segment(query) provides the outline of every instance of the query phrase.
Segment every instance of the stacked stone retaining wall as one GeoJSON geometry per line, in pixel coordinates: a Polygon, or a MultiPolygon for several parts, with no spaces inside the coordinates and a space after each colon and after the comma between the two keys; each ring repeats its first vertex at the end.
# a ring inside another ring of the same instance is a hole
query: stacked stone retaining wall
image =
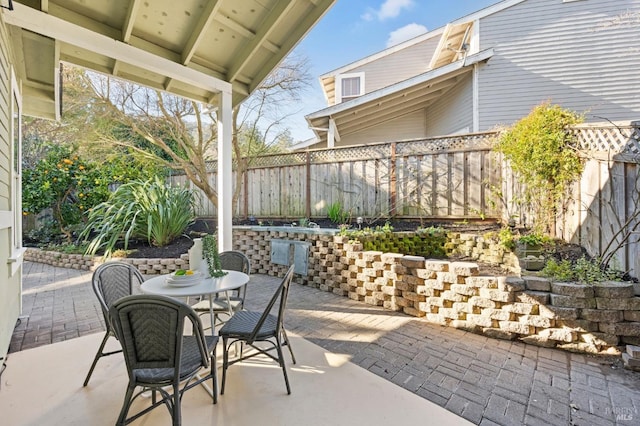
{"type": "MultiPolygon", "coordinates": [[[[362,250],[362,246],[332,232],[313,231],[294,228],[276,228],[236,227],[234,231],[234,249],[242,251],[250,258],[252,273],[282,276],[288,267],[271,263],[271,240],[276,239],[310,242],[308,274],[294,278],[296,283],[311,286],[362,302],[411,315],[436,324],[458,328],[500,339],[518,340],[537,345],[591,353],[613,352],[619,344],[640,344],[640,297],[636,297],[632,283],[600,283],[592,286],[573,283],[554,283],[539,277],[480,276],[477,263],[427,259],[417,256],[362,250]]],[[[448,251],[486,262],[508,264],[517,269],[517,258],[497,246],[491,239],[463,234],[450,234],[448,251]]],[[[69,268],[91,270],[103,260],[99,257],[65,254],[28,248],[24,259],[69,268]]],[[[120,259],[134,265],[145,275],[164,274],[188,267],[188,254],[176,259],[120,259]]]]}

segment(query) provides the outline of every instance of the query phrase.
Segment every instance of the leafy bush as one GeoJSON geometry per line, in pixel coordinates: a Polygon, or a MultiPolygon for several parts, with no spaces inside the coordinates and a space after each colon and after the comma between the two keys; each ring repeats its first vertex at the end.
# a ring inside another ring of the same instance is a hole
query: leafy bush
{"type": "Polygon", "coordinates": [[[38,214],[47,208],[52,210],[53,223],[46,225],[58,230],[48,235],[33,233],[33,238],[41,238],[40,243],[47,243],[59,238],[61,232],[65,233],[69,242],[72,233],[70,228],[83,222],[86,218],[85,213],[94,206],[107,200],[111,193],[109,186],[141,178],[146,179],[159,173],[159,169],[146,163],[142,163],[125,154],[109,159],[99,164],[82,158],[73,148],[59,145],[46,146],[48,151],[44,158],[31,168],[26,168],[23,173],[23,215],[38,214]]]}
{"type": "Polygon", "coordinates": [[[515,233],[508,227],[503,227],[499,232],[497,238],[502,246],[509,250],[515,250],[518,244],[524,244],[530,247],[550,245],[554,242],[549,237],[536,232],[532,232],[523,234],[515,233]]]}
{"type": "Polygon", "coordinates": [[[537,233],[526,234],[521,236],[517,238],[517,244],[525,244],[529,246],[541,246],[549,242],[549,238],[537,233]]]}
{"type": "Polygon", "coordinates": [[[544,267],[541,272],[544,276],[551,278],[556,281],[565,282],[573,281],[574,275],[571,262],[568,260],[561,260],[559,263],[556,259],[552,258],[546,262],[544,267]]]}
{"type": "Polygon", "coordinates": [[[573,263],[568,260],[563,260],[559,262],[553,259],[547,261],[542,272],[543,275],[557,281],[566,282],[573,281],[588,284],[596,283],[606,281],[621,281],[625,273],[614,268],[605,267],[599,258],[588,260],[584,255],[573,263]]]}
{"type": "Polygon", "coordinates": [[[502,246],[509,250],[513,250],[516,244],[515,241],[515,237],[511,229],[507,227],[502,227],[498,234],[498,238],[502,246]]]}
{"type": "Polygon", "coordinates": [[[582,171],[582,163],[576,150],[572,147],[573,137],[569,127],[582,121],[583,117],[573,112],[547,102],[535,107],[530,114],[517,122],[512,128],[502,133],[495,149],[503,155],[525,185],[525,199],[537,209],[537,226],[546,230],[550,228],[555,210],[568,184],[578,178],[582,171]]]}
{"type": "Polygon", "coordinates": [[[160,178],[156,177],[152,180],[144,181],[137,180],[120,186],[111,196],[108,200],[98,205],[90,211],[87,226],[80,237],[87,240],[92,233],[96,234],[90,242],[87,253],[94,254],[104,247],[105,253],[109,257],[119,242],[123,242],[125,251],[131,239],[145,239],[149,244],[157,246],[165,246],[183,233],[187,226],[193,222],[194,218],[193,195],[190,190],[181,188],[167,186],[160,178]]]}
{"type": "Polygon", "coordinates": [[[373,229],[368,227],[360,230],[342,230],[340,235],[346,236],[353,240],[360,241],[363,245],[363,249],[369,251],[376,251],[389,252],[428,257],[444,258],[446,254],[444,247],[447,239],[445,230],[437,227],[422,228],[413,233],[394,233],[391,225],[387,222],[384,226],[377,226],[373,229]]]}
{"type": "Polygon", "coordinates": [[[98,173],[94,165],[81,159],[70,148],[62,146],[52,146],[46,157],[33,168],[23,170],[23,214],[37,214],[46,209],[51,209],[54,221],[59,227],[63,229],[70,225],[79,223],[82,219],[83,213],[87,208],[105,200],[107,196],[101,191],[96,191],[94,181],[98,179],[98,173]]]}

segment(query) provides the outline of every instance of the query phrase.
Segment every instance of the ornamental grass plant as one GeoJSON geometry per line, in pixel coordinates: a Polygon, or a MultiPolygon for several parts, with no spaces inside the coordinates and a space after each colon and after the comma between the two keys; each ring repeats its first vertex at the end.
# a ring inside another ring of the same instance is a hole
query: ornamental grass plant
{"type": "Polygon", "coordinates": [[[130,240],[137,239],[146,240],[150,245],[163,247],[184,233],[185,229],[194,221],[194,198],[191,190],[169,186],[161,179],[157,177],[146,181],[137,180],[120,186],[107,200],[90,210],[87,225],[80,236],[80,240],[90,241],[86,253],[93,254],[104,249],[105,256],[109,257],[119,244],[123,244],[126,251],[130,240]]]}

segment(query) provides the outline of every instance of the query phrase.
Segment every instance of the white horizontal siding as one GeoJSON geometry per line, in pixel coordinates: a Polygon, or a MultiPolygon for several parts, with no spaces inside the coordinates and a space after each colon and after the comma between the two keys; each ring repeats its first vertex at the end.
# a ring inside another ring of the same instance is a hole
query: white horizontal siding
{"type": "Polygon", "coordinates": [[[349,73],[361,72],[365,72],[365,94],[394,84],[423,73],[427,71],[429,63],[440,39],[440,34],[429,39],[393,53],[349,71],[349,73]]]}
{"type": "Polygon", "coordinates": [[[385,122],[358,132],[346,135],[341,135],[342,138],[340,142],[336,142],[336,146],[341,146],[365,144],[379,142],[385,142],[426,137],[425,128],[426,128],[425,113],[422,109],[396,119],[385,122]]]}
{"type": "MultiPolygon", "coordinates": [[[[8,176],[11,141],[10,130],[13,122],[10,116],[11,90],[10,54],[7,30],[4,21],[0,20],[0,153],[3,170],[0,174],[0,208],[5,216],[11,210],[10,193],[11,180],[8,176]]],[[[20,311],[21,295],[21,273],[11,274],[7,260],[12,253],[11,240],[11,235],[14,230],[10,227],[0,230],[0,274],[3,278],[0,282],[0,357],[5,357],[8,349],[13,331],[20,311]]]]}
{"type": "Polygon", "coordinates": [[[472,104],[473,89],[472,78],[472,74],[467,74],[464,79],[443,95],[433,104],[427,110],[426,118],[427,122],[427,136],[437,136],[451,134],[467,127],[471,131],[473,127],[472,114],[473,109],[472,104]]]}
{"type": "MultiPolygon", "coordinates": [[[[13,120],[10,115],[11,111],[10,106],[12,101],[11,88],[11,76],[9,64],[9,59],[11,56],[9,49],[9,43],[4,40],[0,44],[0,148],[0,210],[8,211],[12,209],[12,204],[10,201],[11,189],[11,144],[10,133],[13,120]]],[[[2,32],[1,36],[6,38],[6,32],[2,32]]]]}
{"type": "Polygon", "coordinates": [[[566,3],[555,0],[529,0],[482,19],[480,23],[480,49],[493,48],[496,53],[490,61],[480,68],[479,87],[480,130],[487,130],[498,124],[510,124],[528,113],[533,106],[547,100],[586,115],[587,121],[618,120],[636,119],[640,117],[640,55],[640,0],[594,0],[566,3]]]}

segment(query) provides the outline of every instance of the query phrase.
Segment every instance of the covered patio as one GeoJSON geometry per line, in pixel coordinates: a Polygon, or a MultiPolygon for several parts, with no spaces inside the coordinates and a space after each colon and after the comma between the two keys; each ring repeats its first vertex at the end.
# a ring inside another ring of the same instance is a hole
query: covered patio
{"type": "MultiPolygon", "coordinates": [[[[294,335],[292,345],[299,363],[293,366],[285,354],[293,393],[287,396],[280,370],[272,363],[250,362],[230,367],[228,389],[214,406],[205,392],[195,389],[187,393],[183,404],[185,424],[249,424],[254,421],[264,425],[331,424],[339,425],[403,423],[508,425],[633,424],[629,419],[640,419],[640,377],[608,360],[520,343],[493,339],[433,324],[294,283],[290,292],[286,319],[287,329],[294,335]]],[[[81,385],[102,335],[101,313],[90,286],[91,273],[25,262],[24,317],[15,332],[0,391],[0,412],[15,425],[40,424],[53,418],[57,424],[114,424],[126,388],[126,371],[121,355],[100,359],[88,388],[81,385]]],[[[248,291],[247,309],[261,309],[279,281],[278,277],[253,274],[248,291]]],[[[170,422],[166,408],[159,408],[136,424],[160,424],[170,422]]]]}

